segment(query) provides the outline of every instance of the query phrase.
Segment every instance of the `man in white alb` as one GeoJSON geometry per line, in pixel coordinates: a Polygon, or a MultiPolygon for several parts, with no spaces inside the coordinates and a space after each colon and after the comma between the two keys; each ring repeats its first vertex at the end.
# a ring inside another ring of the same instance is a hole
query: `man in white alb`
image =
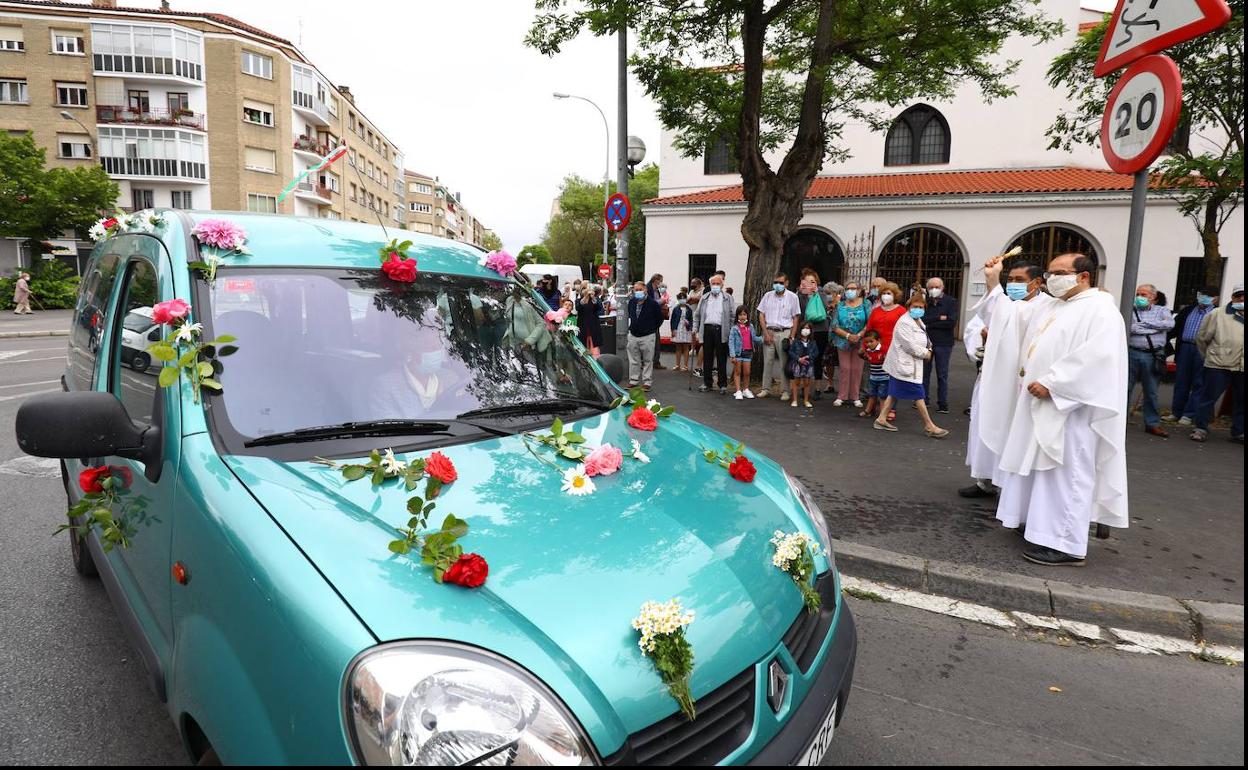
{"type": "Polygon", "coordinates": [[[1046,278],[1048,291],[1057,300],[1048,311],[1031,316],[1020,353],[1016,382],[1021,390],[998,461],[1003,478],[997,518],[1010,528],[1025,523],[1025,559],[1046,566],[1082,566],[1085,562],[1091,522],[1122,528],[1128,527],[1127,480],[1125,457],[1127,353],[1125,325],[1112,296],[1091,286],[1096,261],[1080,254],[1065,254],[1052,259],[1046,278]]]}
{"type": "Polygon", "coordinates": [[[1008,432],[1009,423],[1021,392],[1018,382],[1018,360],[1030,318],[1045,312],[1056,300],[1043,291],[1043,272],[1036,264],[1024,262],[1013,265],[1002,285],[1003,257],[999,255],[985,264],[987,294],[972,310],[972,320],[979,320],[988,332],[980,375],[973,390],[966,462],[976,483],[959,490],[960,496],[968,498],[996,497],[999,491],[998,458],[1008,432]]]}

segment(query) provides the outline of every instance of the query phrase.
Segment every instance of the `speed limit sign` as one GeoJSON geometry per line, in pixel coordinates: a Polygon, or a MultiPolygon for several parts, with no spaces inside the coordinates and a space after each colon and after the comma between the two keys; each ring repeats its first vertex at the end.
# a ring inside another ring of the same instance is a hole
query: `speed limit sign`
{"type": "Polygon", "coordinates": [[[1178,124],[1182,95],[1181,76],[1175,63],[1165,55],[1152,55],[1139,60],[1124,73],[1110,94],[1103,117],[1100,135],[1102,151],[1110,168],[1119,173],[1131,174],[1146,168],[1162,153],[1178,124]]]}

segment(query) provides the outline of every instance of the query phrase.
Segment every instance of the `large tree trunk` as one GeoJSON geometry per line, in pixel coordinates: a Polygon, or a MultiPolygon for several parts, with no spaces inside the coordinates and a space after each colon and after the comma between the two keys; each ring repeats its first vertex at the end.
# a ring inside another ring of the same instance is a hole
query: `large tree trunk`
{"type": "Polygon", "coordinates": [[[1204,284],[1211,286],[1221,286],[1223,275],[1223,266],[1220,248],[1218,226],[1220,211],[1223,200],[1220,196],[1214,196],[1206,203],[1203,221],[1200,228],[1200,234],[1203,246],[1204,284]]]}

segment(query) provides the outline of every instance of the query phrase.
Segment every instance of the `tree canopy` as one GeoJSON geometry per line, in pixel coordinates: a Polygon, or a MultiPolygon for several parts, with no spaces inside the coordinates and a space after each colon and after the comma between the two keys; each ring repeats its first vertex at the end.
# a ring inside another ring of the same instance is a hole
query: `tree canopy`
{"type": "MultiPolygon", "coordinates": [[[[603,184],[575,175],[569,175],[563,179],[555,208],[544,232],[543,241],[555,263],[579,265],[587,275],[594,264],[601,261],[602,245],[603,209],[606,195],[603,184]]],[[[629,228],[629,247],[630,273],[635,276],[643,273],[645,256],[645,218],[640,209],[640,202],[658,195],[659,167],[653,163],[641,167],[630,182],[629,195],[634,204],[634,213],[629,228]]],[[[609,257],[615,254],[615,238],[608,239],[609,257]]],[[[608,187],[611,193],[616,192],[616,185],[612,182],[608,187]]]]}
{"type": "MultiPolygon", "coordinates": [[[[1244,0],[1228,0],[1234,16],[1221,29],[1164,51],[1176,63],[1183,77],[1184,89],[1180,126],[1169,152],[1156,167],[1163,183],[1178,200],[1181,211],[1194,221],[1204,248],[1206,283],[1219,284],[1223,268],[1218,234],[1243,199],[1244,174],[1244,0]]],[[[1049,70],[1050,85],[1065,89],[1070,107],[1057,115],[1048,132],[1052,147],[1068,149],[1075,144],[1099,146],[1101,119],[1109,94],[1122,72],[1102,78],[1092,76],[1109,20],[1081,35],[1072,47],[1054,60],[1049,70]]]]}
{"type": "Polygon", "coordinates": [[[517,265],[520,267],[530,264],[553,264],[553,260],[547,247],[541,244],[530,244],[523,247],[517,257],[517,265]]]}
{"type": "Polygon", "coordinates": [[[495,251],[503,248],[503,243],[500,237],[492,230],[487,230],[483,238],[482,246],[490,251],[495,251]]]}
{"type": "Polygon", "coordinates": [[[635,37],[632,71],[656,103],[663,126],[676,132],[675,147],[688,157],[701,156],[713,141],[728,140],[735,150],[749,208],[741,229],[751,254],[743,300],[753,302],[778,267],[785,241],[800,220],[806,189],[825,162],[843,157],[851,150],[840,142],[843,127],[852,119],[883,128],[894,107],[916,98],[949,99],[962,84],[975,84],[989,100],[1014,93],[1008,81],[1018,64],[998,56],[1005,41],[1015,35],[1047,39],[1062,28],[1038,12],[1039,0],[655,0],[644,4],[606,0],[536,0],[537,13],[526,42],[549,55],[583,32],[605,36],[626,26],[635,37]],[[773,169],[765,155],[772,150],[785,150],[781,162],[773,169]]]}
{"type": "Polygon", "coordinates": [[[99,166],[71,168],[46,168],[46,151],[36,144],[29,133],[17,138],[0,131],[0,236],[26,239],[34,257],[47,252],[46,242],[71,229],[83,234],[99,217],[101,212],[114,209],[119,188],[99,166]]]}

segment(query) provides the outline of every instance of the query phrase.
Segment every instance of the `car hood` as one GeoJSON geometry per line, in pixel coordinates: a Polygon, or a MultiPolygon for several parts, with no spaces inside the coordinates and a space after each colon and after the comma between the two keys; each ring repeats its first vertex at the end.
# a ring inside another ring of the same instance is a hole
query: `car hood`
{"type": "MultiPolygon", "coordinates": [[[[695,653],[694,696],[701,696],[723,684],[774,649],[801,609],[800,596],[787,576],[771,564],[774,530],[814,532],[780,467],[748,450],[759,471],[753,483],[742,483],[701,455],[701,447],[722,447],[725,436],[679,416],[661,422],[656,433],[629,429],[621,409],[572,424],[593,445],[609,443],[626,451],[620,472],[596,479],[596,493],[576,498],[561,492],[561,474],[538,459],[519,435],[442,449],[455,464],[460,478],[440,494],[429,524],[437,526],[448,512],[468,521],[471,530],[461,542],[466,551],[483,555],[491,566],[487,584],[479,590],[436,584],[419,559],[393,555],[386,547],[406,521],[406,493],[398,480],[374,488],[368,479],[347,483],[338,471],[310,462],[285,463],[254,456],[226,457],[234,471],[381,642],[422,638],[451,639],[490,649],[532,670],[565,699],[604,754],[612,752],[627,735],[677,710],[649,662],[641,654],[630,622],[644,601],[677,598],[697,615],[687,632],[695,653]],[[628,457],[634,437],[651,460],[645,465],[628,457]]],[[[574,466],[535,446],[535,452],[564,469],[574,466]]],[[[818,571],[828,567],[820,555],[818,571]]]]}

